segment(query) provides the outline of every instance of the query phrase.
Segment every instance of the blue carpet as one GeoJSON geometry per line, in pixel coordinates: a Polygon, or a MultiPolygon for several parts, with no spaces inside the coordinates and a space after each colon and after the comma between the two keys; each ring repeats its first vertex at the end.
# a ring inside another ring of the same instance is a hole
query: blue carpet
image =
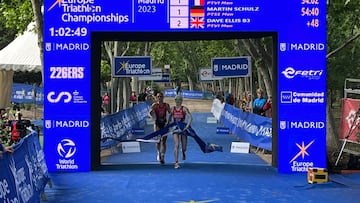
{"type": "Polygon", "coordinates": [[[240,203],[249,202],[259,203],[272,202],[290,202],[294,203],[315,202],[356,202],[360,193],[360,174],[330,176],[330,182],[321,184],[307,184],[307,174],[278,174],[277,170],[266,163],[255,154],[240,154],[230,153],[230,146],[232,141],[237,141],[237,138],[231,135],[216,135],[217,124],[206,124],[206,118],[211,114],[203,113],[194,113],[194,122],[192,126],[198,134],[204,141],[222,145],[225,152],[213,152],[205,155],[193,140],[189,139],[187,155],[187,160],[181,162],[181,168],[177,170],[173,168],[173,152],[172,136],[168,140],[168,147],[166,155],[166,164],[162,166],[157,163],[154,143],[141,143],[141,153],[125,153],[119,152],[111,156],[103,162],[104,166],[102,170],[83,173],[50,173],[53,184],[52,188],[46,187],[47,203],[56,203],[60,202],[73,203],[91,203],[100,202],[115,203],[119,202],[126,203],[185,203],[218,202],[240,203]]]}
{"type": "MultiPolygon", "coordinates": [[[[247,154],[230,153],[230,149],[232,141],[239,141],[235,135],[216,134],[216,128],[222,125],[218,124],[206,123],[207,117],[213,116],[209,113],[193,113],[193,118],[192,127],[203,141],[207,143],[212,143],[220,145],[223,147],[223,152],[203,153],[195,140],[190,137],[188,138],[187,155],[187,160],[181,163],[213,163],[240,164],[263,165],[269,165],[255,154],[251,153],[247,154]]],[[[121,153],[121,151],[109,157],[101,163],[105,165],[121,164],[152,163],[157,164],[156,155],[155,143],[150,143],[140,142],[141,153],[121,153]]],[[[173,150],[174,148],[172,135],[169,135],[167,141],[167,148],[165,156],[166,163],[174,164],[174,159],[173,150]]],[[[145,135],[153,131],[153,126],[148,124],[145,128],[145,135]]]]}

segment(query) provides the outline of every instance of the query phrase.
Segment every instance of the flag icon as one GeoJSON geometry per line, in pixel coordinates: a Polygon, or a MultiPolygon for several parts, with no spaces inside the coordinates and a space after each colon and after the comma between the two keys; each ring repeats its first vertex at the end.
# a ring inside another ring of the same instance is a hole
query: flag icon
{"type": "Polygon", "coordinates": [[[190,28],[199,29],[201,28],[204,29],[204,17],[192,17],[191,15],[190,28]]]}
{"type": "Polygon", "coordinates": [[[204,6],[205,0],[194,0],[194,5],[197,6],[204,6]]]}
{"type": "Polygon", "coordinates": [[[195,7],[191,7],[190,10],[190,16],[193,17],[204,17],[205,13],[204,12],[204,7],[202,6],[193,6],[195,7]]]}

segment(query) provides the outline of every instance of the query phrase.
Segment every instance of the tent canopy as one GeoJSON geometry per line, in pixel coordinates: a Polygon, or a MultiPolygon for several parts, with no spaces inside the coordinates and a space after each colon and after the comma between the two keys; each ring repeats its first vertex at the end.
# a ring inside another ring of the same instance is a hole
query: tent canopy
{"type": "Polygon", "coordinates": [[[41,66],[40,54],[40,50],[38,46],[38,41],[37,34],[33,30],[35,23],[30,23],[27,28],[27,29],[23,34],[19,36],[4,48],[0,52],[0,70],[17,71],[41,72],[42,67],[41,66]]]}

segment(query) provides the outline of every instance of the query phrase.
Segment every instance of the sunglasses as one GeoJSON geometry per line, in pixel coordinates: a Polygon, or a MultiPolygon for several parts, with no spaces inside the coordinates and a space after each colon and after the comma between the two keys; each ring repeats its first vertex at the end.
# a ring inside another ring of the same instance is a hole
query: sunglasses
{"type": "Polygon", "coordinates": [[[157,96],[158,98],[162,98],[164,96],[157,96]]]}

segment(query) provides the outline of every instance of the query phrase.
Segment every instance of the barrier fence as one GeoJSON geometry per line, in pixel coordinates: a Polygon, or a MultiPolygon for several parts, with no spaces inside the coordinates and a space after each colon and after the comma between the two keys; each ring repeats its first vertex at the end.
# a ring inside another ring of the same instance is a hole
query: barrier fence
{"type": "Polygon", "coordinates": [[[27,103],[32,104],[36,103],[38,105],[42,105],[43,103],[44,98],[43,93],[43,88],[41,87],[26,84],[14,83],[12,87],[12,93],[11,102],[18,103],[27,103]]]}
{"type": "Polygon", "coordinates": [[[128,141],[135,140],[132,133],[132,129],[142,127],[145,125],[145,121],[147,117],[150,106],[150,102],[142,102],[130,108],[122,110],[116,113],[102,117],[100,122],[101,134],[101,149],[106,149],[114,146],[120,142],[118,141],[128,141]]]}
{"type": "Polygon", "coordinates": [[[221,103],[219,99],[215,99],[212,108],[211,112],[213,113],[214,117],[218,119],[225,127],[228,127],[231,132],[237,136],[242,140],[249,143],[253,146],[272,151],[272,119],[267,117],[261,116],[251,113],[247,112],[243,112],[242,109],[237,108],[231,105],[221,103]]]}
{"type": "Polygon", "coordinates": [[[0,202],[14,202],[18,203],[25,202],[40,202],[42,193],[49,179],[47,167],[44,158],[44,154],[39,142],[38,135],[34,130],[29,134],[20,140],[21,141],[14,146],[14,153],[11,154],[7,153],[3,153],[3,157],[0,161],[0,202]]]}

